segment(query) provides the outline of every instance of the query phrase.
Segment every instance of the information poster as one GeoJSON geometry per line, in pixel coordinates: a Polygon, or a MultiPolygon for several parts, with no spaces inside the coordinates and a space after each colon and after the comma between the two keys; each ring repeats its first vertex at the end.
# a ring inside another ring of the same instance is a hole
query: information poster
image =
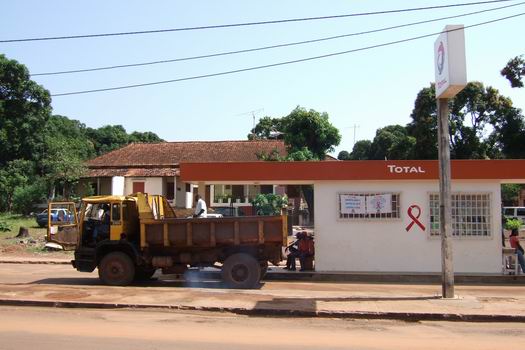
{"type": "Polygon", "coordinates": [[[341,205],[341,214],[366,214],[366,197],[362,195],[340,195],[341,205]]]}
{"type": "Polygon", "coordinates": [[[378,195],[374,195],[366,196],[366,210],[367,214],[384,214],[392,212],[392,194],[380,194],[378,195]]]}

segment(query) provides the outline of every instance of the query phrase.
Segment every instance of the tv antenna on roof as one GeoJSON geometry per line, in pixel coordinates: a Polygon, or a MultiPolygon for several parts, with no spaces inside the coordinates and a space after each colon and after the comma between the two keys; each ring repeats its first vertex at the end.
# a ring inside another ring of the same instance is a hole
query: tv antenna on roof
{"type": "MultiPolygon", "coordinates": [[[[356,131],[360,126],[359,124],[355,123],[354,122],[353,126],[343,128],[346,129],[353,129],[353,146],[355,146],[356,140],[356,131]]],[[[353,150],[353,147],[352,148],[353,150]]]]}
{"type": "Polygon", "coordinates": [[[257,114],[264,111],[264,108],[260,108],[258,109],[257,109],[243,113],[237,114],[237,116],[251,115],[253,119],[253,124],[252,131],[253,139],[255,139],[255,134],[256,118],[256,114],[257,114]]]}

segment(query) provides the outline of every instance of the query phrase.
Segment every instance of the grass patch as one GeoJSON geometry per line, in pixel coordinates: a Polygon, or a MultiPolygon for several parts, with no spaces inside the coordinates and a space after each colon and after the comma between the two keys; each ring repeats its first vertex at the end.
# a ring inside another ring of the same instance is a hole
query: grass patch
{"type": "Polygon", "coordinates": [[[20,227],[27,227],[29,230],[29,234],[34,238],[44,238],[46,234],[46,228],[40,228],[36,222],[36,218],[32,217],[24,216],[19,214],[5,213],[0,213],[0,221],[5,222],[12,231],[0,232],[0,238],[4,238],[13,237],[17,235],[20,227]]]}

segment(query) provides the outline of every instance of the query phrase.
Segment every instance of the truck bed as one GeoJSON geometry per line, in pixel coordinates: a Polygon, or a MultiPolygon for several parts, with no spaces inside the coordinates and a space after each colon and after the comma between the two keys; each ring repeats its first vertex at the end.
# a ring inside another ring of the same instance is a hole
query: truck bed
{"type": "Polygon", "coordinates": [[[287,245],[287,218],[283,216],[246,216],[244,217],[209,218],[191,218],[181,219],[177,218],[161,219],[140,219],[140,244],[142,248],[152,246],[177,247],[190,247],[201,248],[240,245],[259,245],[270,244],[287,245]]]}

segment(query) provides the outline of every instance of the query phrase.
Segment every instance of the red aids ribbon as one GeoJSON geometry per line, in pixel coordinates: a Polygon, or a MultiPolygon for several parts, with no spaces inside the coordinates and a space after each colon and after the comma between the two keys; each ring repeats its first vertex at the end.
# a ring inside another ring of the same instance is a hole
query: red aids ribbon
{"type": "Polygon", "coordinates": [[[412,205],[408,208],[407,212],[408,216],[412,219],[412,221],[406,228],[407,233],[410,230],[414,224],[417,224],[424,232],[425,230],[425,226],[418,220],[421,215],[421,208],[417,205],[412,205]],[[417,208],[417,213],[414,217],[413,210],[417,208]]]}

